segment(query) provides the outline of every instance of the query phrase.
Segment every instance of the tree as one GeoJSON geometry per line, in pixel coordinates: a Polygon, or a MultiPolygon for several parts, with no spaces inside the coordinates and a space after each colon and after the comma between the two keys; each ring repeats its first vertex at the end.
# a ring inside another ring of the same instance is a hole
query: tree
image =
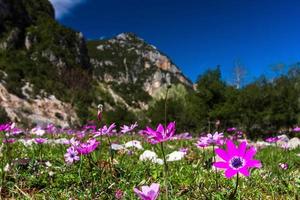
{"type": "Polygon", "coordinates": [[[207,71],[202,75],[198,77],[196,90],[199,100],[198,104],[201,105],[203,110],[207,111],[206,115],[204,116],[207,121],[207,128],[210,132],[211,126],[211,124],[220,117],[217,112],[214,112],[214,110],[219,108],[219,105],[223,103],[225,100],[225,93],[224,93],[226,86],[225,82],[221,79],[221,73],[220,66],[217,66],[217,68],[213,70],[209,70],[207,71]]]}
{"type": "Polygon", "coordinates": [[[242,65],[240,61],[236,61],[235,63],[234,70],[234,83],[237,89],[240,89],[243,82],[246,74],[246,70],[244,66],[242,65]]]}

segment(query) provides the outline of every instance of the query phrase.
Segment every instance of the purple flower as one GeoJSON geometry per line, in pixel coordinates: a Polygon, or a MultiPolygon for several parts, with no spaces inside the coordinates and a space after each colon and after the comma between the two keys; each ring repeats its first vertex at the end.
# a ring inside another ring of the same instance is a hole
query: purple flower
{"type": "Polygon", "coordinates": [[[265,140],[265,141],[269,143],[275,143],[280,140],[278,137],[270,137],[265,140]]]}
{"type": "MultiPolygon", "coordinates": [[[[9,133],[10,132],[14,130],[15,128],[15,123],[7,123],[3,124],[0,124],[0,133],[1,131],[9,133]]],[[[17,128],[16,129],[17,131],[17,128]]]]}
{"type": "Polygon", "coordinates": [[[295,127],[293,130],[293,132],[300,132],[300,127],[295,127]]]}
{"type": "Polygon", "coordinates": [[[86,124],[88,125],[83,126],[83,129],[81,129],[85,132],[87,131],[91,131],[95,132],[96,130],[96,125],[86,124]]]}
{"type": "Polygon", "coordinates": [[[34,139],[35,143],[40,144],[42,144],[46,142],[48,140],[44,138],[36,138],[34,139]]]}
{"type": "Polygon", "coordinates": [[[232,132],[237,130],[237,128],[233,127],[229,128],[228,127],[227,132],[232,132]]]}
{"type": "Polygon", "coordinates": [[[81,158],[78,155],[78,151],[74,148],[76,147],[71,146],[73,147],[69,147],[67,150],[67,153],[65,154],[64,155],[65,162],[68,164],[71,164],[79,160],[81,158]]]}
{"type": "Polygon", "coordinates": [[[85,143],[78,144],[80,145],[76,147],[76,151],[77,150],[79,154],[84,155],[88,154],[92,152],[97,148],[100,143],[95,139],[90,139],[85,143]]]}
{"type": "Polygon", "coordinates": [[[185,133],[178,134],[172,137],[171,139],[174,140],[188,140],[192,139],[192,135],[191,137],[190,133],[187,132],[185,133]]]}
{"type": "Polygon", "coordinates": [[[56,125],[50,124],[48,124],[45,130],[46,130],[47,133],[51,133],[52,134],[57,133],[58,129],[54,126],[56,125]]]}
{"type": "Polygon", "coordinates": [[[223,137],[223,133],[214,132],[216,133],[212,134],[207,134],[208,142],[212,145],[217,145],[222,144],[223,137]]]}
{"type": "Polygon", "coordinates": [[[141,187],[141,191],[136,188],[134,188],[134,191],[138,197],[142,200],[156,200],[158,198],[159,194],[159,189],[160,185],[156,183],[154,183],[149,186],[151,187],[147,186],[143,186],[141,187]]]}
{"type": "Polygon", "coordinates": [[[149,141],[153,144],[155,144],[170,140],[173,136],[175,133],[175,122],[170,122],[166,128],[164,128],[162,124],[159,124],[156,130],[154,130],[148,127],[147,126],[145,131],[144,129],[144,134],[148,137],[149,141]]]}
{"type": "Polygon", "coordinates": [[[203,148],[209,146],[210,142],[209,143],[209,138],[207,137],[200,137],[196,144],[197,147],[199,148],[203,148]]]}
{"type": "Polygon", "coordinates": [[[236,149],[236,147],[232,140],[228,140],[226,141],[227,151],[224,150],[220,148],[215,150],[215,152],[220,158],[224,160],[225,161],[217,162],[213,163],[213,166],[218,168],[225,169],[225,174],[226,178],[230,178],[237,174],[238,173],[240,173],[245,176],[250,176],[249,169],[254,167],[257,168],[261,168],[261,162],[258,160],[254,160],[253,157],[256,153],[256,151],[254,147],[250,147],[247,151],[247,147],[246,142],[242,142],[236,149]]]}
{"type": "Polygon", "coordinates": [[[284,170],[287,170],[288,168],[288,164],[286,163],[279,163],[279,167],[284,170]]]}
{"type": "Polygon", "coordinates": [[[75,146],[75,147],[80,145],[80,142],[73,137],[74,138],[71,138],[68,142],[68,144],[72,145],[70,146],[75,146]]]}
{"type": "Polygon", "coordinates": [[[75,134],[78,139],[82,139],[86,136],[86,132],[84,131],[77,131],[79,132],[75,132],[77,133],[75,134]]]}
{"type": "Polygon", "coordinates": [[[179,152],[182,152],[186,154],[190,151],[189,150],[188,148],[181,148],[180,147],[179,152]]]}
{"type": "Polygon", "coordinates": [[[203,148],[206,147],[210,145],[222,145],[224,143],[223,138],[223,133],[221,133],[215,132],[214,134],[210,134],[210,133],[205,136],[200,137],[197,143],[196,142],[196,146],[199,148],[203,148]]]}
{"type": "Polygon", "coordinates": [[[11,135],[15,136],[20,134],[24,132],[20,129],[18,128],[15,128],[11,129],[10,133],[11,131],[11,135]]]}
{"type": "Polygon", "coordinates": [[[124,124],[121,128],[121,133],[125,134],[126,133],[133,131],[138,125],[136,121],[135,123],[129,126],[125,125],[124,124]]]}
{"type": "Polygon", "coordinates": [[[117,189],[115,193],[115,198],[119,200],[122,199],[124,194],[122,190],[121,189],[117,189]]]}
{"type": "Polygon", "coordinates": [[[116,128],[115,130],[116,126],[114,122],[113,124],[112,124],[108,127],[109,126],[105,125],[97,131],[95,133],[94,138],[99,136],[102,135],[114,135],[112,134],[116,133],[116,128]]]}
{"type": "Polygon", "coordinates": [[[7,138],[9,139],[5,139],[4,138],[3,143],[7,143],[11,144],[16,142],[16,139],[12,138],[7,138]]]}

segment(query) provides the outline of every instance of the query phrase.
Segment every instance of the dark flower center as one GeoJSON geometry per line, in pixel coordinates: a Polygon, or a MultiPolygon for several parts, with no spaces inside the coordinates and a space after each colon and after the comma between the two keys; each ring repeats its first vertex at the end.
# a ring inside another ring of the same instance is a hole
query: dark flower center
{"type": "Polygon", "coordinates": [[[74,158],[76,155],[73,153],[71,153],[70,156],[72,158],[74,158]]]}
{"type": "Polygon", "coordinates": [[[238,169],[244,166],[244,159],[240,157],[235,157],[231,159],[230,163],[232,167],[238,169]]]}

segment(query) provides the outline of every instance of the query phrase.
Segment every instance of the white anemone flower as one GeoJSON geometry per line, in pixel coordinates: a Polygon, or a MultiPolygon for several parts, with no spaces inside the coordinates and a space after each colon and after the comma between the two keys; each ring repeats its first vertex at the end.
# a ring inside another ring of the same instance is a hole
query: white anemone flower
{"type": "Polygon", "coordinates": [[[18,141],[22,143],[23,145],[27,147],[32,146],[32,145],[34,142],[34,140],[32,139],[19,139],[18,141]]]}
{"type": "Polygon", "coordinates": [[[148,150],[147,150],[143,152],[144,153],[140,155],[139,160],[144,161],[152,161],[150,162],[158,164],[162,165],[163,164],[163,160],[158,158],[157,154],[155,152],[148,150]]]}
{"type": "Polygon", "coordinates": [[[45,130],[41,129],[43,128],[37,127],[35,129],[34,127],[31,131],[32,134],[39,136],[43,136],[45,134],[45,130]]]}
{"type": "Polygon", "coordinates": [[[184,158],[186,154],[187,153],[179,151],[175,151],[171,153],[166,156],[166,160],[169,162],[176,161],[180,160],[184,158]]]}
{"type": "Polygon", "coordinates": [[[143,148],[140,141],[134,140],[132,141],[130,141],[125,144],[126,149],[127,148],[134,147],[140,150],[144,149],[143,148]]]}
{"type": "Polygon", "coordinates": [[[111,143],[111,149],[114,150],[119,151],[117,150],[122,150],[127,149],[122,145],[113,143],[112,145],[111,143]]]}

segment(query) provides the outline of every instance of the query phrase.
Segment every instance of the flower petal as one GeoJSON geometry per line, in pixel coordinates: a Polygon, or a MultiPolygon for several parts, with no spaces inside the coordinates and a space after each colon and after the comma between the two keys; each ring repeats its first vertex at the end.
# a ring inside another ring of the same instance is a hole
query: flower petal
{"type": "Polygon", "coordinates": [[[248,177],[249,175],[250,177],[250,173],[249,170],[245,167],[242,168],[238,171],[243,175],[248,177]]]}
{"type": "Polygon", "coordinates": [[[156,131],[157,132],[161,133],[160,134],[164,133],[164,128],[162,124],[159,124],[156,131]]]}
{"type": "Polygon", "coordinates": [[[156,135],[156,131],[155,131],[149,127],[146,127],[146,129],[145,133],[148,135],[156,135]]]}
{"type": "Polygon", "coordinates": [[[248,160],[247,165],[247,167],[250,167],[261,168],[262,166],[261,162],[258,160],[248,160]]]}
{"type": "Polygon", "coordinates": [[[215,153],[221,158],[226,161],[230,159],[230,157],[229,157],[227,152],[224,150],[220,148],[219,149],[215,149],[215,153]]]}
{"type": "Polygon", "coordinates": [[[242,142],[239,146],[238,148],[239,156],[244,156],[246,152],[246,148],[247,146],[246,142],[242,142]]]}
{"type": "Polygon", "coordinates": [[[230,179],[231,178],[239,172],[230,168],[228,168],[225,172],[225,174],[226,178],[230,179]]]}
{"type": "Polygon", "coordinates": [[[139,197],[141,199],[145,198],[145,196],[142,191],[141,191],[136,188],[133,189],[134,191],[139,197]]]}
{"type": "Polygon", "coordinates": [[[157,195],[159,193],[159,189],[160,185],[157,183],[152,183],[150,186],[151,190],[153,190],[157,195]]]}
{"type": "Polygon", "coordinates": [[[227,152],[230,157],[236,156],[238,154],[237,149],[235,145],[232,140],[227,140],[226,143],[227,148],[227,152]]]}
{"type": "Polygon", "coordinates": [[[214,165],[212,166],[219,168],[225,169],[229,167],[228,164],[229,163],[223,162],[216,162],[212,164],[214,165]]]}
{"type": "Polygon", "coordinates": [[[250,149],[246,151],[245,155],[244,156],[245,159],[248,160],[252,159],[253,157],[256,153],[256,149],[254,147],[250,147],[250,149]]]}

